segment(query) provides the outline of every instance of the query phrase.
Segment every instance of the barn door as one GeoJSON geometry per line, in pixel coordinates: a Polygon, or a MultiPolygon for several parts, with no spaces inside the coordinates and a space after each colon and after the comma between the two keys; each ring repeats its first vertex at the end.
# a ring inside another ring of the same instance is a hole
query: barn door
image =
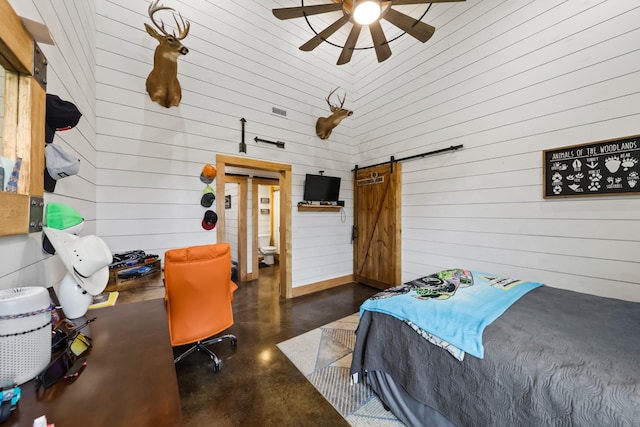
{"type": "Polygon", "coordinates": [[[393,163],[393,170],[390,164],[357,170],[354,185],[354,272],[356,281],[381,289],[385,289],[400,284],[401,276],[401,169],[400,163],[393,163]]]}

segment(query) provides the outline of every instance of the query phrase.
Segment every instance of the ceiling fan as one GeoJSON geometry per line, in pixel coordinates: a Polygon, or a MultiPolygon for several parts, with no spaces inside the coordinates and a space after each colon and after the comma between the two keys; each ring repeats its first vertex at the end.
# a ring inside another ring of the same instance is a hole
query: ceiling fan
{"type": "Polygon", "coordinates": [[[378,62],[383,62],[391,56],[391,50],[379,20],[384,19],[395,26],[423,43],[429,40],[435,31],[434,27],[394,9],[393,6],[466,1],[464,0],[392,0],[388,1],[380,0],[331,0],[332,3],[305,6],[303,1],[302,6],[272,9],[274,16],[281,20],[285,20],[338,11],[342,11],[343,16],[318,33],[299,48],[304,51],[311,51],[350,21],[352,27],[342,48],[337,65],[345,64],[350,61],[363,26],[368,26],[370,31],[378,62]]]}

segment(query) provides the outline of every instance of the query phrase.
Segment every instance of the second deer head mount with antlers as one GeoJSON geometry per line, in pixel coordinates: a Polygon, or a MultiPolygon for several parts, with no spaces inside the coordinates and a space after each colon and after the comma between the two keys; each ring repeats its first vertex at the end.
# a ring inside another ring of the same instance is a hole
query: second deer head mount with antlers
{"type": "Polygon", "coordinates": [[[333,129],[345,118],[352,115],[353,111],[342,108],[346,99],[346,92],[342,100],[338,95],[338,100],[340,101],[340,105],[330,103],[330,98],[338,88],[330,91],[329,95],[326,99],[332,114],[328,117],[321,117],[317,119],[316,126],[316,134],[322,139],[328,139],[333,129]]]}
{"type": "Polygon", "coordinates": [[[173,8],[161,5],[157,0],[149,5],[148,13],[151,20],[159,32],[145,22],[146,31],[159,42],[154,54],[154,66],[146,81],[146,90],[153,101],[167,108],[179,105],[182,96],[180,83],[177,78],[177,60],[180,55],[186,55],[189,51],[181,42],[188,34],[190,27],[189,21],[185,21],[179,13],[180,23],[173,12],[173,17],[177,28],[178,34],[166,32],[163,20],[158,24],[153,16],[156,12],[164,10],[175,12],[173,8]]]}

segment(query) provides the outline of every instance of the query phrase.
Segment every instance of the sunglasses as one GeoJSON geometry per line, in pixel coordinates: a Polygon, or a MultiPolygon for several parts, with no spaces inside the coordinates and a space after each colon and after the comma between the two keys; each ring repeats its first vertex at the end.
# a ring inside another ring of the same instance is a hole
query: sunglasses
{"type": "Polygon", "coordinates": [[[90,323],[96,320],[96,317],[88,320],[82,324],[77,326],[65,321],[55,327],[52,332],[52,352],[56,353],[68,347],[69,343],[71,339],[71,343],[81,335],[84,339],[89,341],[89,348],[90,346],[90,338],[78,332],[80,330],[90,323]]]}
{"type": "Polygon", "coordinates": [[[92,346],[91,338],[79,332],[71,342],[69,346],[69,350],[74,356],[78,357],[82,356],[85,352],[91,348],[92,346]]]}
{"type": "Polygon", "coordinates": [[[42,385],[45,389],[52,386],[63,379],[72,380],[78,377],[86,365],[86,358],[81,356],[92,347],[91,338],[78,331],[97,318],[93,318],[81,325],[73,327],[69,325],[65,325],[67,330],[60,328],[56,328],[53,335],[52,348],[54,352],[62,350],[36,378],[38,388],[42,385]]]}
{"type": "Polygon", "coordinates": [[[65,351],[56,356],[50,363],[36,378],[38,384],[38,388],[42,385],[45,389],[52,386],[63,379],[71,380],[78,377],[86,365],[86,357],[77,357],[67,349],[65,351]]]}

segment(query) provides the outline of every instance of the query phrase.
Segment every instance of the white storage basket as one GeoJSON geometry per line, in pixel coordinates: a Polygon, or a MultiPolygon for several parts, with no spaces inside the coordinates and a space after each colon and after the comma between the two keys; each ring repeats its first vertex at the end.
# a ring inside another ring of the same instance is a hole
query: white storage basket
{"type": "Polygon", "coordinates": [[[0,290],[0,384],[14,383],[19,385],[32,379],[44,369],[50,361],[51,355],[51,315],[50,298],[46,289],[42,287],[24,287],[0,290]]]}

